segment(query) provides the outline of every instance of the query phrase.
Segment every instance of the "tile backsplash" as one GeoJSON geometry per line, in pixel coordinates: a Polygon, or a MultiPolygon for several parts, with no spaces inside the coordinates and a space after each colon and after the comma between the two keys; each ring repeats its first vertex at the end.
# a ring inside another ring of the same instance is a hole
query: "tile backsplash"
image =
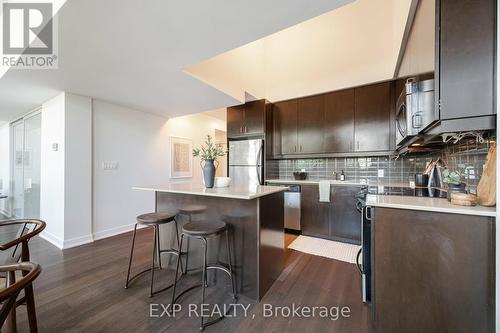
{"type": "Polygon", "coordinates": [[[334,179],[333,172],[337,172],[337,178],[343,169],[347,180],[360,181],[408,182],[410,176],[424,171],[427,162],[441,158],[450,170],[459,170],[467,174],[465,181],[473,193],[476,188],[483,170],[489,147],[489,143],[478,143],[474,140],[447,146],[440,151],[424,154],[418,154],[403,156],[396,159],[388,156],[376,157],[348,157],[305,159],[268,160],[266,178],[293,179],[293,172],[305,169],[308,174],[308,179],[314,180],[329,179],[334,179]]]}

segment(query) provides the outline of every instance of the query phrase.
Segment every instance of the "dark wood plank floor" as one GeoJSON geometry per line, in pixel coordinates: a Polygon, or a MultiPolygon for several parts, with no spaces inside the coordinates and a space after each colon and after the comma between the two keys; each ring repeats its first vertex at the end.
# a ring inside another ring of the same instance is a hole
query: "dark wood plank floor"
{"type": "MultiPolygon", "coordinates": [[[[199,318],[188,316],[187,303],[199,304],[200,289],[188,294],[180,302],[186,307],[174,318],[163,317],[149,318],[150,304],[155,303],[170,304],[171,290],[151,298],[148,297],[149,274],[141,278],[127,290],[123,288],[127,265],[131,235],[127,233],[76,248],[61,251],[41,238],[34,239],[30,244],[33,260],[41,264],[44,271],[34,284],[40,332],[199,332],[199,318]]],[[[238,317],[228,318],[207,328],[208,332],[371,332],[371,321],[370,308],[361,302],[360,278],[355,265],[289,250],[286,257],[286,269],[259,304],[253,304],[239,300],[244,305],[251,305],[248,316],[244,318],[243,311],[237,311],[238,317]],[[263,318],[263,304],[290,307],[294,304],[304,306],[350,307],[350,317],[333,321],[328,318],[297,318],[287,317],[263,318]]],[[[135,262],[138,269],[148,267],[151,254],[151,231],[145,229],[138,232],[135,262]]],[[[211,305],[214,301],[230,303],[229,284],[226,289],[208,288],[207,299],[211,305]]],[[[156,282],[160,284],[172,281],[173,273],[172,269],[163,269],[157,276],[156,282]]],[[[18,312],[18,328],[20,332],[28,332],[25,310],[22,306],[18,312]]],[[[200,274],[193,274],[182,279],[181,288],[199,282],[200,274]]],[[[286,244],[290,243],[295,236],[286,236],[286,244]]]]}

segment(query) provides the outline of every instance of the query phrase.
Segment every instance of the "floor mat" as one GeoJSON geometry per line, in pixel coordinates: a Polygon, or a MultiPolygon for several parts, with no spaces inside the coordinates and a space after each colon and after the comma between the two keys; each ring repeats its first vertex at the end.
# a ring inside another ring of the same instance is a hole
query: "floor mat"
{"type": "Polygon", "coordinates": [[[356,256],[361,246],[323,239],[301,235],[294,240],[288,247],[289,249],[293,249],[301,252],[333,259],[355,264],[356,262],[356,256]]]}

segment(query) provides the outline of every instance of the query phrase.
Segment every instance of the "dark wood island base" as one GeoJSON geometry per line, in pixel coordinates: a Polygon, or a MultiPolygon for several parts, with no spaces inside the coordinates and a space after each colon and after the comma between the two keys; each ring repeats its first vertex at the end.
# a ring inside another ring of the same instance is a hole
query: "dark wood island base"
{"type": "MultiPolygon", "coordinates": [[[[251,199],[245,199],[206,195],[175,193],[156,191],[156,211],[175,209],[188,205],[202,205],[206,207],[204,211],[191,217],[193,221],[225,221],[229,228],[235,278],[238,295],[243,296],[253,301],[259,301],[265,294],[281,273],[284,267],[285,246],[284,235],[284,193],[280,191],[251,199]]],[[[209,239],[208,262],[220,260],[224,263],[227,258],[225,246],[219,246],[219,238],[209,239]]],[[[192,240],[189,245],[189,270],[195,270],[201,267],[202,262],[201,243],[192,240]]],[[[161,233],[163,242],[174,244],[174,228],[167,225],[161,233]]],[[[180,226],[189,221],[189,216],[180,215],[178,220],[180,226]]],[[[183,252],[188,249],[183,245],[183,252]]]]}

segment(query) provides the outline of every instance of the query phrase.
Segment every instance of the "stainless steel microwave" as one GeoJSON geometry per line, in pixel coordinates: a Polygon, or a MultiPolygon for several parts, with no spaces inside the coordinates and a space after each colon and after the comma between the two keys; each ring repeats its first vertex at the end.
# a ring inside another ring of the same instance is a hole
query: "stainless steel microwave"
{"type": "Polygon", "coordinates": [[[397,146],[401,146],[411,138],[417,135],[435,120],[434,80],[415,81],[411,78],[406,81],[405,87],[399,96],[397,101],[396,116],[396,142],[397,146]]]}

